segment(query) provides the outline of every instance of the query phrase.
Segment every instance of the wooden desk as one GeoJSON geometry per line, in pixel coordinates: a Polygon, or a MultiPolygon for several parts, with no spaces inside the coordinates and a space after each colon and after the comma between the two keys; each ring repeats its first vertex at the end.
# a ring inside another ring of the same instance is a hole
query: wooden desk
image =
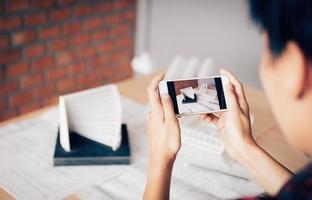
{"type": "MultiPolygon", "coordinates": [[[[246,94],[250,107],[251,112],[254,116],[255,122],[252,128],[254,137],[259,145],[265,149],[269,153],[277,160],[292,171],[294,172],[298,170],[308,163],[309,159],[304,155],[289,145],[287,143],[280,131],[272,114],[268,103],[262,92],[253,88],[245,87],[246,94]]],[[[152,75],[148,76],[144,76],[132,78],[116,83],[119,89],[121,94],[142,104],[148,103],[148,100],[146,90],[149,83],[152,78],[152,75]]],[[[51,107],[48,107],[43,109],[0,123],[0,127],[8,124],[13,123],[33,117],[34,117],[47,110],[51,107]]],[[[12,199],[5,191],[0,188],[0,195],[1,199],[12,199]]],[[[68,198],[69,199],[79,199],[75,195],[68,198]]]]}

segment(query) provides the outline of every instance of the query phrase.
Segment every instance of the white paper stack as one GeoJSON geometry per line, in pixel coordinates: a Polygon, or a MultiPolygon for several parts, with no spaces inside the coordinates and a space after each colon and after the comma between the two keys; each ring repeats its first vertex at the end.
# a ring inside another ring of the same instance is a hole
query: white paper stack
{"type": "Polygon", "coordinates": [[[103,86],[71,94],[60,96],[60,125],[61,145],[66,151],[70,151],[69,130],[73,131],[87,138],[111,147],[114,151],[120,146],[121,140],[121,108],[119,92],[116,86],[112,84],[103,86]]]}

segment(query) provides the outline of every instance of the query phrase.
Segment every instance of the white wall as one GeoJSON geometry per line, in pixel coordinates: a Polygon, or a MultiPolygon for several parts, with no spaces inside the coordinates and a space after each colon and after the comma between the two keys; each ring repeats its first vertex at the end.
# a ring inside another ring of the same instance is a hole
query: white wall
{"type": "Polygon", "coordinates": [[[145,18],[145,24],[142,23],[137,25],[137,33],[141,35],[137,36],[137,43],[136,54],[140,53],[144,49],[151,53],[152,57],[156,62],[158,66],[168,66],[174,56],[178,54],[188,57],[196,56],[202,59],[208,56],[213,58],[216,66],[221,66],[231,70],[245,83],[253,86],[260,87],[258,76],[258,68],[262,45],[260,35],[257,29],[249,19],[247,5],[244,0],[146,0],[139,0],[139,9],[141,12],[138,16],[139,19],[145,18]],[[142,30],[144,30],[144,34],[142,35],[142,30]],[[143,8],[145,12],[142,13],[143,8]]]}

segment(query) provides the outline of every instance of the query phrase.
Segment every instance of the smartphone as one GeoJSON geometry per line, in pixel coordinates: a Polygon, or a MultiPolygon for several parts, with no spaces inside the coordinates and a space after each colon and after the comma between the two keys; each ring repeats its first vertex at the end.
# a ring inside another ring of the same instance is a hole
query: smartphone
{"type": "Polygon", "coordinates": [[[168,94],[172,101],[175,113],[179,117],[186,115],[189,115],[205,113],[212,113],[227,110],[227,101],[226,95],[224,91],[224,87],[229,81],[226,76],[213,76],[209,77],[200,78],[182,79],[161,81],[159,84],[159,91],[160,95],[164,94],[168,94]]]}

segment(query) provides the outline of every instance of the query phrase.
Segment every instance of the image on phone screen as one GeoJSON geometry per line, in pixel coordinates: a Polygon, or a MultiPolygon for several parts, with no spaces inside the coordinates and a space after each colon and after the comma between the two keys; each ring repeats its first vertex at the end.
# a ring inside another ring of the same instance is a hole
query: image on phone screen
{"type": "Polygon", "coordinates": [[[212,77],[208,78],[193,79],[185,80],[181,80],[167,81],[168,93],[172,100],[174,108],[175,114],[180,115],[192,114],[199,113],[209,113],[222,110],[227,109],[223,88],[222,81],[221,77],[212,77]]]}

